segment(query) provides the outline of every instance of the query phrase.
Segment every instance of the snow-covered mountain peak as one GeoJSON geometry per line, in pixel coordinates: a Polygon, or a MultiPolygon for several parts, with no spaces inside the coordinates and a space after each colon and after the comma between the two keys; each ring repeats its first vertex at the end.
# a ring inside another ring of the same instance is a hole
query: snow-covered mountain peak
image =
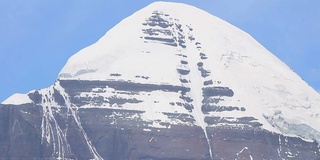
{"type": "Polygon", "coordinates": [[[287,123],[304,123],[316,130],[319,138],[320,126],[319,122],[320,108],[320,99],[319,94],[309,86],[287,66],[262,46],[248,34],[226,22],[195,7],[178,3],[156,2],[144,8],[125,19],[108,32],[96,43],[80,51],[70,58],[65,66],[59,74],[59,79],[102,80],[110,79],[140,83],[161,84],[171,84],[199,88],[192,91],[201,90],[205,85],[209,85],[232,88],[234,95],[231,99],[220,103],[224,105],[246,106],[246,112],[231,114],[235,116],[255,115],[260,121],[269,121],[263,126],[277,132],[287,123]],[[285,117],[285,122],[280,121],[285,117]],[[279,115],[279,119],[274,119],[279,115]]]}
{"type": "MultiPolygon", "coordinates": [[[[320,128],[320,95],[306,83],[286,65],[246,33],[226,22],[202,10],[185,4],[162,2],[156,2],[142,9],[119,23],[95,43],[72,56],[61,71],[55,83],[47,88],[31,91],[26,94],[15,94],[0,104],[0,115],[6,118],[0,119],[0,124],[6,124],[8,132],[0,132],[0,136],[13,138],[27,133],[26,140],[38,136],[35,147],[44,146],[43,155],[33,157],[84,159],[215,159],[314,159],[319,156],[320,128]],[[30,127],[34,129],[35,136],[31,135],[30,127]]],[[[11,146],[19,143],[10,139],[11,146]]],[[[24,157],[29,150],[20,155],[24,157]]],[[[3,146],[5,153],[10,153],[3,146]]],[[[5,156],[16,155],[12,153],[5,156]]],[[[2,145],[8,146],[9,142],[2,145]]]]}
{"type": "MultiPolygon", "coordinates": [[[[187,102],[186,110],[177,110],[170,108],[158,108],[153,112],[180,112],[185,113],[194,112],[194,116],[198,116],[197,124],[203,127],[213,124],[203,122],[206,116],[231,117],[235,118],[248,117],[253,117],[262,124],[262,128],[275,132],[282,133],[320,140],[320,96],[286,65],[268,51],[248,34],[226,22],[206,12],[192,6],[176,3],[156,2],[140,10],[122,21],[109,31],[98,41],[94,44],[81,50],[70,58],[60,73],[58,80],[73,80],[112,81],[127,82],[139,84],[162,85],[171,85],[184,87],[191,92],[183,91],[182,100],[187,102]],[[305,125],[308,132],[299,132],[301,123],[305,125]],[[218,106],[229,112],[212,112],[218,106]]],[[[4,103],[17,103],[22,104],[31,102],[27,96],[16,95],[7,99],[4,103]],[[16,99],[23,96],[26,102],[16,99]]],[[[156,116],[150,117],[146,116],[145,119],[154,120],[156,116]]]]}

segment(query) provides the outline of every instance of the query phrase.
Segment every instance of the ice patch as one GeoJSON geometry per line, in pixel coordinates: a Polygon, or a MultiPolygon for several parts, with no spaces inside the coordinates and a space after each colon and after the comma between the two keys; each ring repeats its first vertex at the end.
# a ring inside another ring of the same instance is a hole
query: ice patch
{"type": "Polygon", "coordinates": [[[281,112],[276,112],[275,114],[270,116],[264,115],[268,122],[278,129],[284,134],[291,136],[295,135],[300,137],[306,140],[310,141],[315,140],[319,143],[320,143],[320,132],[309,126],[303,122],[302,122],[297,119],[290,120],[290,119],[284,117],[281,112]]]}

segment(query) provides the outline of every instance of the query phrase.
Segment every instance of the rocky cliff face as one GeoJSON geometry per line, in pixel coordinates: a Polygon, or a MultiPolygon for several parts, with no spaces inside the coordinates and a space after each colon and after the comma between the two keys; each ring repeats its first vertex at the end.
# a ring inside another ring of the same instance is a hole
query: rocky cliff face
{"type": "Polygon", "coordinates": [[[17,94],[9,98],[0,105],[0,158],[5,159],[111,159],[153,160],[230,159],[319,159],[320,155],[320,108],[320,96],[284,64],[245,33],[225,22],[196,8],[181,4],[158,2],[144,8],[123,21],[111,30],[96,43],[80,51],[70,58],[54,84],[48,88],[32,91],[25,95],[17,94]]]}

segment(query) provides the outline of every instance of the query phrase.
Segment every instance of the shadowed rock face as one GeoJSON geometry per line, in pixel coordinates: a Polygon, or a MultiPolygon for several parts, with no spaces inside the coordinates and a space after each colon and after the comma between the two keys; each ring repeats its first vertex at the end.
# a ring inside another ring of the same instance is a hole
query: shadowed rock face
{"type": "MultiPolygon", "coordinates": [[[[41,124],[43,114],[41,106],[31,104],[27,104],[22,106],[1,106],[0,111],[1,118],[0,122],[1,126],[0,135],[0,158],[34,159],[55,158],[60,157],[54,152],[61,152],[64,148],[58,144],[68,144],[64,147],[69,147],[71,153],[63,155],[64,158],[77,159],[90,159],[94,157],[89,149],[94,147],[99,155],[104,159],[184,159],[208,159],[208,147],[205,140],[204,133],[200,127],[173,126],[170,128],[158,128],[146,127],[151,122],[146,122],[140,119],[128,119],[133,115],[140,114],[143,112],[137,111],[123,110],[101,109],[96,108],[90,109],[79,109],[77,112],[77,117],[81,124],[81,127],[72,116],[67,115],[71,113],[65,108],[56,107],[52,108],[53,116],[53,121],[57,122],[58,128],[51,123],[50,127],[61,129],[65,134],[62,138],[52,139],[46,138],[42,142],[41,124]],[[83,128],[84,134],[80,128],[83,128]],[[88,139],[91,143],[89,146],[88,139]]],[[[193,117],[187,115],[173,114],[168,114],[168,116],[173,118],[178,117],[184,121],[194,121],[193,117]]],[[[52,132],[51,137],[58,137],[59,132],[52,132]]]]}
{"type": "MultiPolygon", "coordinates": [[[[188,92],[187,88],[165,85],[136,84],[127,82],[99,81],[60,81],[61,85],[69,96],[73,107],[67,107],[64,94],[55,89],[53,94],[58,105],[50,106],[36,105],[41,101],[38,97],[47,97],[36,91],[28,96],[33,97],[33,103],[15,106],[11,105],[1,105],[0,110],[0,159],[43,159],[48,158],[91,159],[98,155],[103,159],[135,159],[144,160],[148,159],[163,160],[171,159],[178,160],[205,159],[210,160],[209,147],[204,132],[201,127],[192,124],[196,123],[194,118],[191,114],[169,113],[164,113],[169,119],[188,123],[191,125],[175,125],[168,123],[160,122],[161,128],[152,126],[153,122],[144,120],[141,116],[145,111],[131,110],[116,108],[76,108],[80,101],[87,101],[78,96],[85,91],[91,91],[97,87],[104,88],[109,87],[124,91],[135,88],[132,92],[138,93],[142,91],[159,90],[166,92],[188,92]]],[[[251,157],[255,159],[316,159],[320,156],[318,144],[314,142],[308,142],[298,138],[283,136],[260,128],[261,124],[253,117],[246,117],[235,119],[231,117],[213,117],[207,116],[204,121],[211,125],[216,123],[216,127],[207,127],[206,129],[213,155],[213,159],[247,159],[251,157]]],[[[205,95],[218,95],[233,96],[229,88],[210,88],[205,95]]],[[[140,103],[133,99],[113,99],[109,103],[140,103]]],[[[241,108],[227,107],[226,111],[241,108]]],[[[212,113],[212,108],[204,108],[212,113]]]]}

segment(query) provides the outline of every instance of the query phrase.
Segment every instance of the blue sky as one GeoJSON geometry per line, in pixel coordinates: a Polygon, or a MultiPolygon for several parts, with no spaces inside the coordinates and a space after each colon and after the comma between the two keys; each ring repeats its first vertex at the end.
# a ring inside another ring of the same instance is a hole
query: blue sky
{"type": "MultiPolygon", "coordinates": [[[[15,93],[26,93],[31,90],[48,87],[54,83],[58,74],[70,56],[85,47],[94,43],[111,28],[124,18],[155,1],[149,0],[137,1],[119,0],[115,1],[99,0],[90,1],[78,0],[50,0],[46,1],[40,0],[0,0],[0,69],[1,73],[0,84],[0,102],[15,93]]],[[[298,0],[243,0],[239,1],[231,0],[180,0],[175,2],[181,2],[193,5],[225,20],[250,34],[270,51],[287,64],[310,85],[320,92],[320,0],[315,0],[302,1],[298,0]]]]}

